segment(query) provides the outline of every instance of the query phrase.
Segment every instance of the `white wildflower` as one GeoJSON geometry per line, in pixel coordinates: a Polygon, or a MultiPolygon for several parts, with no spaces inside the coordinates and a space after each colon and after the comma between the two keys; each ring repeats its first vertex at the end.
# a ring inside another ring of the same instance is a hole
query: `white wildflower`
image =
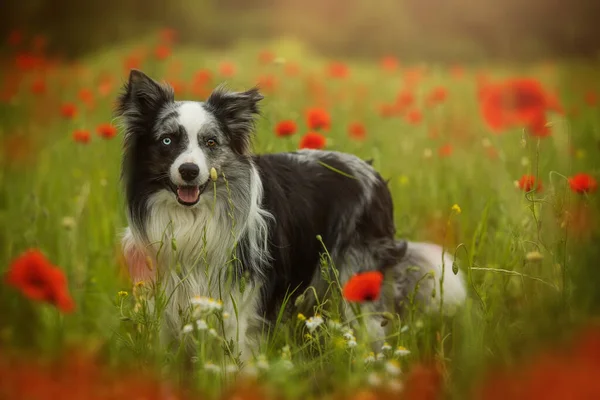
{"type": "Polygon", "coordinates": [[[392,348],[387,342],[385,342],[382,347],[382,349],[381,347],[382,352],[387,352],[393,349],[392,348]]]}
{"type": "Polygon", "coordinates": [[[218,337],[218,334],[215,329],[212,328],[208,330],[208,334],[214,337],[218,337]]]}
{"type": "Polygon", "coordinates": [[[208,362],[204,364],[204,370],[211,372],[218,373],[222,372],[221,371],[221,368],[217,365],[209,361],[210,362],[208,362]]]}
{"type": "Polygon", "coordinates": [[[268,370],[269,368],[269,363],[265,355],[259,355],[259,356],[256,363],[256,367],[261,370],[268,370]]]}
{"type": "Polygon", "coordinates": [[[234,364],[227,364],[225,368],[225,373],[229,374],[233,374],[238,372],[238,366],[234,364]]]}
{"type": "Polygon", "coordinates": [[[376,362],[375,355],[372,351],[364,360],[365,364],[368,364],[376,362]]]}
{"type": "Polygon", "coordinates": [[[230,313],[226,312],[223,312],[222,315],[223,319],[228,319],[230,317],[230,313]]]}
{"type": "Polygon", "coordinates": [[[309,331],[310,332],[312,332],[324,322],[323,318],[317,315],[306,320],[305,324],[309,331]]]}
{"type": "Polygon", "coordinates": [[[199,331],[207,330],[208,328],[208,326],[205,320],[204,319],[200,319],[196,321],[196,326],[199,331]]]}
{"type": "Polygon", "coordinates": [[[395,377],[400,375],[402,371],[399,364],[396,360],[391,360],[385,363],[385,370],[386,370],[388,374],[395,377]]]}
{"type": "Polygon", "coordinates": [[[340,322],[333,320],[328,320],[327,323],[327,325],[331,330],[336,331],[341,331],[342,329],[342,325],[340,322]]]}
{"type": "Polygon", "coordinates": [[[376,358],[377,361],[381,361],[381,360],[385,359],[385,354],[381,353],[377,353],[376,358]]]}
{"type": "Polygon", "coordinates": [[[215,312],[222,311],[222,302],[219,300],[215,300],[215,299],[203,296],[196,296],[191,299],[191,304],[195,307],[195,311],[201,313],[205,313],[209,314],[215,312]]]}
{"type": "Polygon", "coordinates": [[[390,391],[398,393],[398,392],[402,392],[404,388],[404,385],[402,381],[395,379],[388,381],[388,387],[390,391]]]}
{"type": "Polygon", "coordinates": [[[352,339],[347,341],[346,344],[347,348],[349,348],[351,349],[356,347],[357,345],[357,343],[355,339],[354,338],[352,339]]]}
{"type": "Polygon", "coordinates": [[[404,325],[400,330],[400,333],[405,333],[409,330],[409,326],[408,325],[404,325]]]}
{"type": "Polygon", "coordinates": [[[352,330],[350,328],[348,331],[344,332],[343,337],[347,340],[351,340],[355,338],[352,330]]]}
{"type": "Polygon", "coordinates": [[[398,346],[396,350],[394,352],[394,356],[399,357],[403,357],[408,355],[412,352],[406,348],[402,346],[398,346]]]}
{"type": "Polygon", "coordinates": [[[182,329],[182,333],[186,334],[192,332],[193,330],[193,325],[191,324],[186,324],[182,329]]]}
{"type": "Polygon", "coordinates": [[[372,386],[377,387],[381,385],[382,381],[381,377],[376,373],[372,372],[374,373],[369,374],[369,375],[367,378],[368,383],[372,386]]]}

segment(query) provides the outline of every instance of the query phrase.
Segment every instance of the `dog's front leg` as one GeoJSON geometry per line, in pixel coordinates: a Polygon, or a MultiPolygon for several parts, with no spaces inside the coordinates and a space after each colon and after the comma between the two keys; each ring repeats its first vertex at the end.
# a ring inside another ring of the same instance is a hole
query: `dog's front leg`
{"type": "Polygon", "coordinates": [[[236,289],[232,290],[230,299],[224,299],[224,310],[227,314],[227,318],[224,318],[224,336],[226,340],[234,342],[234,348],[230,349],[234,356],[239,356],[239,359],[243,364],[250,360],[258,351],[258,333],[260,324],[259,317],[259,309],[260,291],[255,287],[251,287],[241,291],[236,289]]]}

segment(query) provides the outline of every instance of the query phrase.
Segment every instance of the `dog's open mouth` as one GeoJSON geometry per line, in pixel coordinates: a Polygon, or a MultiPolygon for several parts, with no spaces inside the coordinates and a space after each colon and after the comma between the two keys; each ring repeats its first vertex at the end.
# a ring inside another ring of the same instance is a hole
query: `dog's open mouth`
{"type": "Polygon", "coordinates": [[[178,202],[183,205],[188,206],[192,206],[199,202],[200,196],[206,188],[208,184],[208,180],[205,184],[198,186],[178,186],[176,192],[178,202]]]}

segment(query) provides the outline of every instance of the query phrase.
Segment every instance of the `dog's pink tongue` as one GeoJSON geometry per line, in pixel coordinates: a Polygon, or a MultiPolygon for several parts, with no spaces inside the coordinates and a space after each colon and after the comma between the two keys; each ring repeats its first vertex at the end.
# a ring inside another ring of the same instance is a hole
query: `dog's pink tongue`
{"type": "Polygon", "coordinates": [[[179,187],[177,191],[178,196],[183,202],[188,203],[192,203],[196,202],[199,196],[199,187],[179,187]]]}

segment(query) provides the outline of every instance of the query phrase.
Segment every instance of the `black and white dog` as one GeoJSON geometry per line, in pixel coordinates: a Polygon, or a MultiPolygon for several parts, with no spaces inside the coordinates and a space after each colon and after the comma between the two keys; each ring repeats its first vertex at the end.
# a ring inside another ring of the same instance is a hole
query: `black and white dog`
{"type": "MultiPolygon", "coordinates": [[[[173,90],[167,85],[158,83],[139,71],[133,70],[117,104],[117,114],[123,119],[125,130],[122,176],[125,187],[129,225],[123,239],[124,254],[133,280],[162,280],[164,289],[174,294],[166,316],[173,330],[181,330],[180,312],[188,306],[191,297],[198,295],[222,299],[224,308],[231,311],[234,307],[238,318],[231,318],[223,334],[229,337],[247,338],[246,331],[253,321],[273,322],[287,293],[301,294],[311,285],[320,297],[327,288],[321,270],[321,257],[326,248],[338,272],[342,286],[354,273],[370,270],[389,271],[394,299],[381,299],[370,306],[378,310],[390,302],[398,313],[419,280],[416,298],[432,309],[439,307],[440,279],[443,283],[444,304],[451,308],[463,302],[466,292],[461,276],[452,273],[452,260],[436,245],[395,240],[392,199],[386,183],[370,164],[352,155],[330,151],[304,150],[281,154],[252,155],[251,144],[259,102],[263,97],[256,88],[240,93],[217,88],[205,102],[175,101],[173,90]],[[148,268],[148,257],[157,268],[148,268]]],[[[372,320],[370,333],[381,336],[381,320],[372,320]]]]}

